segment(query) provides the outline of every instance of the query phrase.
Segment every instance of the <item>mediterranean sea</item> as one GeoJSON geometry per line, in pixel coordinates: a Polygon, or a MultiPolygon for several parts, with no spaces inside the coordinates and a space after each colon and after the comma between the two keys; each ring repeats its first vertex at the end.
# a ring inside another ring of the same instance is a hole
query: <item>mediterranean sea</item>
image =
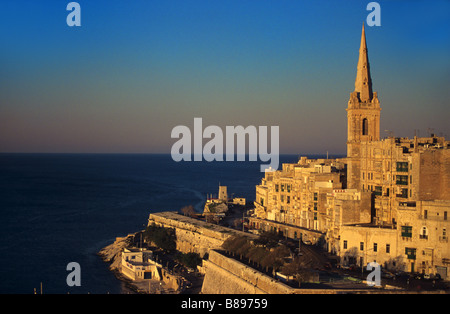
{"type": "MultiPolygon", "coordinates": [[[[217,194],[219,184],[228,186],[229,197],[245,197],[251,204],[255,198],[255,185],[259,184],[264,174],[260,172],[260,162],[174,162],[170,155],[146,154],[7,154],[0,154],[0,198],[1,202],[0,237],[0,294],[25,294],[40,293],[49,294],[77,293],[110,294],[127,293],[127,289],[121,281],[116,278],[97,254],[100,249],[113,242],[117,236],[123,236],[144,229],[150,212],[177,211],[184,206],[193,205],[198,212],[202,212],[207,194],[217,194]],[[70,262],[78,262],[81,268],[81,286],[69,287],[65,281],[70,272],[65,269],[70,262]]],[[[297,155],[280,155],[280,163],[297,162],[297,155]]]]}

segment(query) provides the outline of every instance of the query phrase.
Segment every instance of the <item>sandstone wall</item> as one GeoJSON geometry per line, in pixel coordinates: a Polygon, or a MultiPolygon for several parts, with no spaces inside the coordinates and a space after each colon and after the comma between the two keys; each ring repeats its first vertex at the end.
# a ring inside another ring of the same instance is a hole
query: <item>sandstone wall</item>
{"type": "Polygon", "coordinates": [[[207,294],[283,294],[294,293],[295,289],[291,288],[284,284],[275,280],[268,276],[233,259],[228,258],[212,249],[209,254],[209,259],[203,262],[206,272],[202,288],[202,293],[207,294]]]}
{"type": "Polygon", "coordinates": [[[159,213],[154,213],[150,214],[148,222],[149,226],[153,223],[169,228],[174,228],[175,230],[177,241],[177,250],[184,253],[193,252],[198,253],[202,257],[212,249],[219,249],[225,240],[229,238],[230,236],[242,234],[248,237],[253,237],[253,235],[228,228],[209,223],[181,215],[174,212],[163,212],[159,213]]]}
{"type": "Polygon", "coordinates": [[[450,200],[450,150],[444,149],[446,150],[431,150],[420,154],[420,173],[419,200],[450,200]]]}

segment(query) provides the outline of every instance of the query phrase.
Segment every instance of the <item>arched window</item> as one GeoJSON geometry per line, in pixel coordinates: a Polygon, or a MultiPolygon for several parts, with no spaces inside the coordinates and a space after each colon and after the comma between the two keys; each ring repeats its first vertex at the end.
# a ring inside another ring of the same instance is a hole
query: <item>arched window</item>
{"type": "Polygon", "coordinates": [[[428,236],[427,227],[422,227],[421,234],[419,236],[420,239],[428,239],[428,236]]]}
{"type": "Polygon", "coordinates": [[[362,135],[368,135],[368,122],[367,118],[364,118],[362,122],[362,135]]]}

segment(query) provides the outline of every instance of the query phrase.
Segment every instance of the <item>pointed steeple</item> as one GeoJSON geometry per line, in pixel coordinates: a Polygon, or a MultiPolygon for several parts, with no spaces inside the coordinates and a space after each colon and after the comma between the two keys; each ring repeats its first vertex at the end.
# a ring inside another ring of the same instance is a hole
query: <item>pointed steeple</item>
{"type": "Polygon", "coordinates": [[[365,34],[364,24],[363,22],[362,30],[361,41],[359,53],[359,58],[357,68],[357,73],[355,83],[355,91],[360,95],[358,95],[361,102],[370,102],[373,97],[371,76],[370,75],[370,68],[369,64],[367,48],[365,34]]]}

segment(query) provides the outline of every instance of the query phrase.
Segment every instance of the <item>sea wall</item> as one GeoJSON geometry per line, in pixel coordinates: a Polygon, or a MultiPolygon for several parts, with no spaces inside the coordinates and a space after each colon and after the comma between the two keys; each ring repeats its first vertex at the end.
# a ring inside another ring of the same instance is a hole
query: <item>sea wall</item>
{"type": "Polygon", "coordinates": [[[234,235],[242,234],[248,237],[254,237],[251,234],[245,233],[229,228],[209,223],[178,214],[175,212],[161,212],[149,214],[148,225],[154,224],[168,228],[172,228],[175,229],[177,250],[184,253],[194,252],[203,257],[212,249],[219,249],[225,240],[234,235]]]}
{"type": "Polygon", "coordinates": [[[287,294],[296,293],[294,289],[236,260],[227,257],[214,250],[210,250],[208,260],[204,260],[203,265],[205,269],[205,276],[201,292],[204,294],[287,294]]]}

